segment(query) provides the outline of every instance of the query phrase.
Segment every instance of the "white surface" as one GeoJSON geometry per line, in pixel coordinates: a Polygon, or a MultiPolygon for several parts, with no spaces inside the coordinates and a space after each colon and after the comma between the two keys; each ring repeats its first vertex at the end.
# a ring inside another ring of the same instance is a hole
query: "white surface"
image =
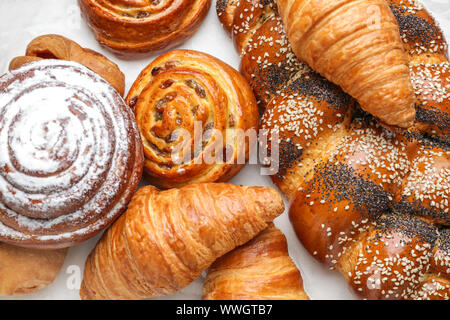
{"type": "MultiPolygon", "coordinates": [[[[100,47],[79,14],[79,8],[75,0],[0,0],[0,73],[6,72],[10,60],[15,56],[23,55],[27,44],[34,38],[39,35],[51,33],[61,34],[77,42],[81,45],[101,52],[118,64],[126,76],[127,91],[140,71],[152,61],[152,57],[136,61],[124,61],[119,59],[100,47]]],[[[286,212],[276,220],[276,224],[285,234],[288,240],[290,255],[302,271],[305,289],[312,299],[354,299],[355,297],[348,288],[346,282],[337,271],[329,271],[311,257],[302,246],[295,235],[286,212]]],[[[98,239],[98,237],[71,248],[65,263],[59,275],[53,284],[35,294],[10,297],[4,299],[79,299],[78,290],[86,258],[98,239]]],[[[200,30],[190,40],[179,48],[194,49],[208,53],[226,62],[235,68],[239,68],[239,58],[230,40],[218,21],[215,10],[215,0],[213,6],[200,30]]],[[[450,0],[423,0],[428,9],[435,15],[447,35],[450,35],[450,0]]],[[[231,181],[236,184],[273,186],[269,177],[260,175],[258,165],[247,165],[236,178],[231,181]]],[[[163,299],[201,299],[203,277],[177,294],[163,299]]]]}

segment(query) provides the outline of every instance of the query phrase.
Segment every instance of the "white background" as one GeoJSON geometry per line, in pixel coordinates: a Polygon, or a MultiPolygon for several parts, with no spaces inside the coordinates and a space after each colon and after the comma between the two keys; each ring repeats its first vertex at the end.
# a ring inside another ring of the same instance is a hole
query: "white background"
{"type": "MultiPolygon", "coordinates": [[[[43,34],[54,33],[63,35],[77,42],[81,45],[101,52],[117,63],[126,76],[127,91],[142,69],[152,61],[153,57],[135,61],[123,61],[101,48],[95,40],[93,35],[81,18],[76,0],[0,0],[0,74],[6,72],[9,62],[13,57],[24,54],[27,44],[35,37],[43,34]]],[[[276,220],[276,224],[285,234],[288,240],[290,255],[302,271],[305,289],[312,299],[354,299],[355,297],[348,288],[346,282],[338,272],[328,270],[314,260],[306,251],[297,239],[289,222],[287,211],[276,220]]],[[[97,237],[82,244],[71,248],[65,263],[59,275],[53,284],[37,293],[23,296],[8,297],[5,299],[79,299],[78,289],[86,258],[98,239],[97,237]]],[[[223,30],[216,16],[214,0],[213,5],[204,23],[198,32],[180,48],[199,50],[210,54],[226,62],[235,68],[239,68],[239,58],[228,36],[223,30]]],[[[440,23],[446,34],[450,35],[450,0],[423,0],[427,8],[432,12],[440,23]]],[[[258,165],[247,165],[241,173],[231,181],[236,184],[273,186],[269,177],[260,175],[258,165]]],[[[203,275],[191,285],[175,295],[162,298],[167,299],[201,299],[203,275]]]]}

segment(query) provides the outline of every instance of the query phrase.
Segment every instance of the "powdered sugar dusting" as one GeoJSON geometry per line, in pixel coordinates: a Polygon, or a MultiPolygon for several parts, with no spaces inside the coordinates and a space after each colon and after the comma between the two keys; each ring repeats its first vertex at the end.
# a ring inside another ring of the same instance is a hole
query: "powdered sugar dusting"
{"type": "Polygon", "coordinates": [[[0,238],[11,240],[38,239],[42,241],[70,238],[77,234],[82,235],[102,228],[113,218],[124,205],[124,201],[129,197],[126,190],[131,178],[129,169],[133,167],[135,154],[135,139],[129,132],[137,132],[132,113],[115,90],[99,76],[78,63],[56,60],[42,60],[24,66],[0,78],[0,238]]]}

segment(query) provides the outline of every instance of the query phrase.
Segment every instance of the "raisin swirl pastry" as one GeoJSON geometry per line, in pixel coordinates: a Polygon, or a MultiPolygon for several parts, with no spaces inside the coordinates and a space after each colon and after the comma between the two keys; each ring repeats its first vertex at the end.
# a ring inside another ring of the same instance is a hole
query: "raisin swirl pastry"
{"type": "Polygon", "coordinates": [[[227,181],[237,174],[247,161],[255,139],[251,139],[251,133],[255,134],[258,127],[258,112],[255,98],[245,79],[235,70],[221,61],[207,54],[188,50],[175,50],[162,55],[145,68],[134,83],[126,99],[127,103],[134,109],[144,147],[145,161],[145,171],[153,184],[163,188],[179,187],[191,183],[202,182],[227,181]],[[250,132],[248,138],[244,135],[250,132]]]}
{"type": "Polygon", "coordinates": [[[449,99],[447,46],[441,31],[428,12],[416,0],[388,0],[390,7],[400,26],[400,31],[409,59],[412,82],[417,99],[415,125],[404,133],[392,133],[381,127],[372,116],[360,111],[354,100],[337,87],[312,71],[293,55],[274,1],[219,0],[217,5],[219,17],[226,29],[231,31],[233,39],[242,56],[241,68],[244,75],[250,82],[265,111],[260,127],[269,131],[269,138],[279,140],[279,172],[272,178],[291,203],[290,218],[298,237],[309,252],[318,260],[342,273],[359,297],[369,299],[450,299],[450,211],[449,204],[450,182],[449,99]]]}
{"type": "Polygon", "coordinates": [[[125,77],[116,64],[97,52],[87,48],[83,48],[77,43],[69,39],[59,35],[53,34],[48,34],[37,37],[28,44],[25,55],[14,58],[10,63],[9,69],[10,71],[30,62],[45,59],[58,59],[78,62],[87,67],[104,78],[108,82],[123,96],[125,88],[125,77]]]}
{"type": "Polygon", "coordinates": [[[172,48],[180,44],[192,36],[197,30],[206,16],[212,0],[78,0],[82,15],[94,33],[98,41],[104,46],[120,56],[126,58],[133,58],[147,55],[155,52],[172,48]]]}
{"type": "Polygon", "coordinates": [[[139,182],[142,173],[143,157],[141,144],[133,114],[117,92],[99,76],[78,63],[59,60],[43,60],[27,64],[0,77],[0,111],[1,115],[0,138],[0,241],[20,246],[47,249],[67,247],[93,237],[112,223],[124,210],[139,182]]]}

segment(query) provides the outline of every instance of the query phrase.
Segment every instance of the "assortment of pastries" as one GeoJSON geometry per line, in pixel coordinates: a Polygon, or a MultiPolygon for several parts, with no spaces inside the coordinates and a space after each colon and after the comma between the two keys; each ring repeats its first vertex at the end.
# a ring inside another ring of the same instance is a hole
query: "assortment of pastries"
{"type": "Polygon", "coordinates": [[[11,60],[8,71],[0,79],[0,295],[30,294],[52,283],[62,267],[69,248],[104,232],[85,264],[79,297],[86,300],[141,299],[170,295],[182,290],[205,272],[202,298],[206,300],[307,300],[300,269],[289,255],[286,237],[272,222],[287,209],[298,240],[315,259],[343,274],[353,291],[363,299],[450,299],[450,65],[444,35],[431,15],[415,0],[328,0],[316,2],[301,0],[216,0],[217,15],[241,56],[240,72],[211,55],[193,50],[169,50],[191,37],[202,23],[211,5],[211,0],[78,0],[81,12],[99,43],[123,58],[132,59],[162,52],[140,74],[125,96],[125,77],[118,65],[102,55],[58,34],[41,35],[30,42],[24,55],[11,60]],[[279,168],[271,177],[275,187],[247,187],[227,183],[246,165],[259,140],[259,149],[265,150],[261,165],[279,168]],[[263,144],[262,134],[272,143],[263,144]]]}

